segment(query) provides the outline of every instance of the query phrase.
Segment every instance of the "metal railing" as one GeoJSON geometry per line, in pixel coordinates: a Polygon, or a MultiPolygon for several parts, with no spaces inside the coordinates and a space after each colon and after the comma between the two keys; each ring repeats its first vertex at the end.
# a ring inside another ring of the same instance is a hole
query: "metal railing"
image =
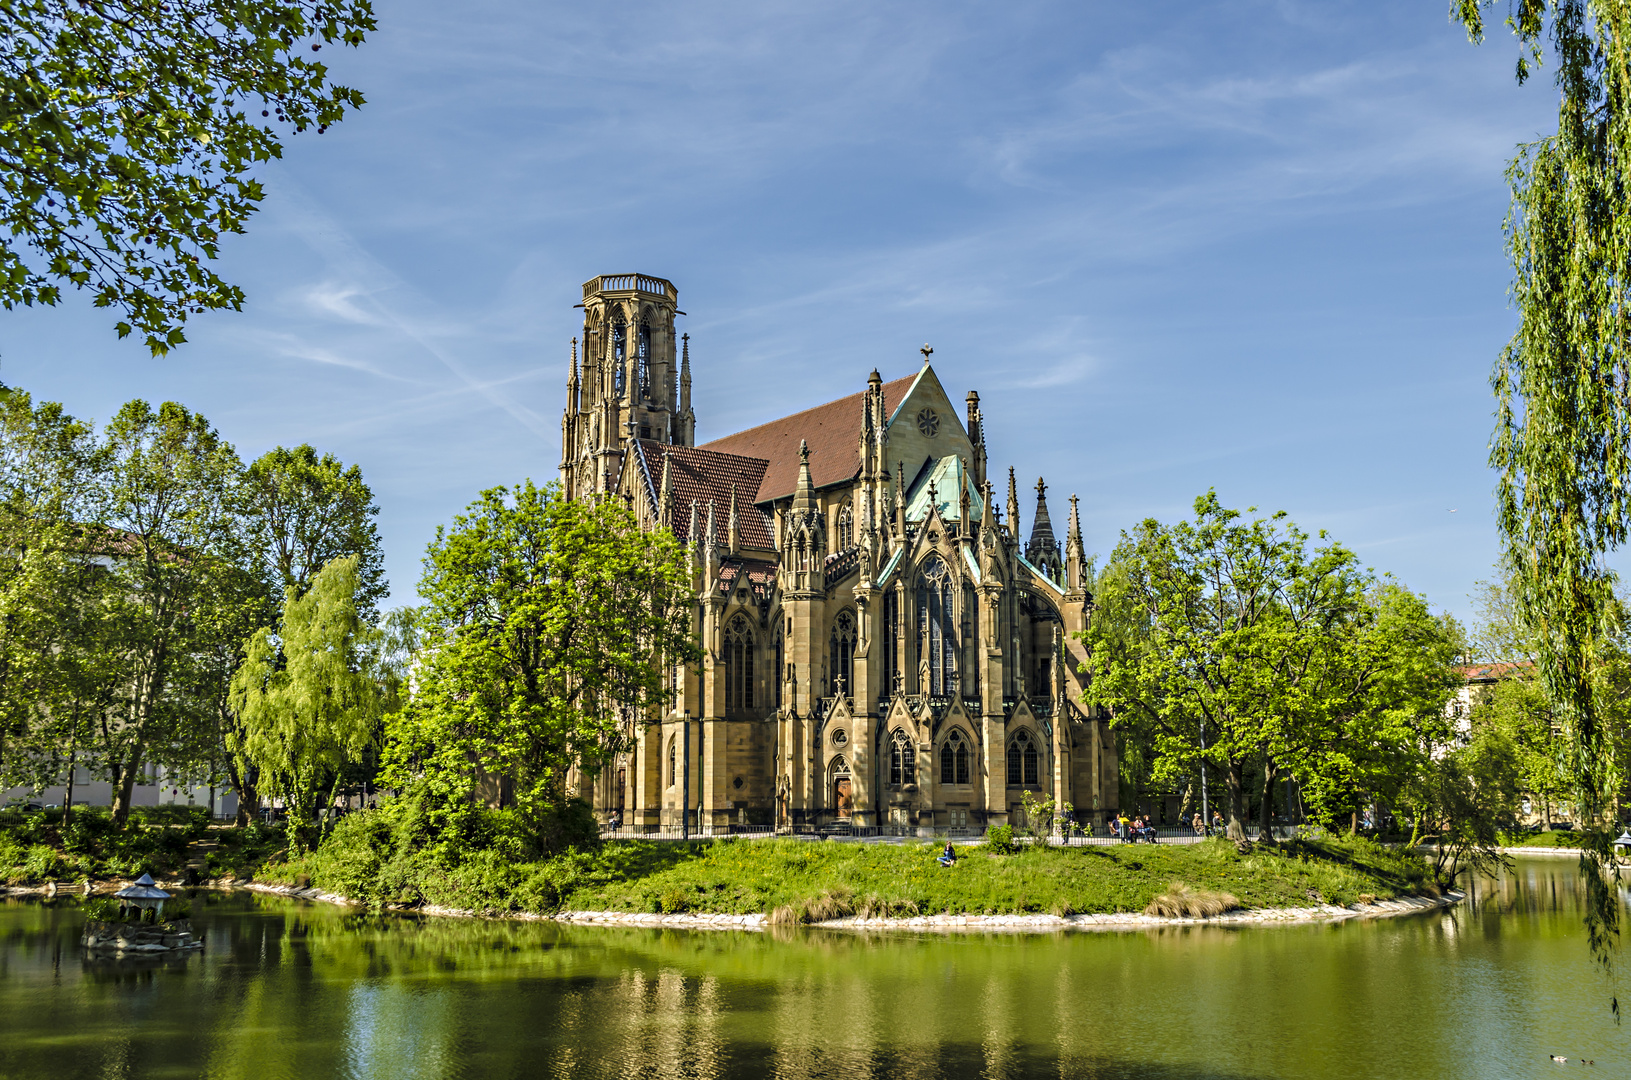
{"type": "MultiPolygon", "coordinates": [[[[1124,839],[1117,837],[1104,824],[1098,824],[1089,829],[1073,830],[1069,832],[1055,831],[1048,839],[1048,844],[1056,846],[1107,846],[1128,843],[1152,842],[1148,836],[1134,836],[1124,839]]],[[[1153,829],[1155,843],[1197,843],[1211,836],[1223,836],[1223,830],[1206,830],[1200,833],[1188,826],[1158,826],[1153,829]]],[[[1297,827],[1277,825],[1270,830],[1276,840],[1287,840],[1297,835],[1297,827]]],[[[1255,825],[1245,828],[1247,838],[1254,842],[1261,838],[1261,829],[1255,825]]]]}
{"type": "MultiPolygon", "coordinates": [[[[694,825],[684,831],[679,825],[602,827],[601,840],[685,841],[728,838],[753,839],[785,838],[847,840],[923,839],[962,841],[980,840],[987,833],[984,825],[924,827],[894,823],[865,827],[839,821],[776,827],[768,825],[694,825]]],[[[1103,823],[1054,832],[1043,841],[1051,846],[1073,847],[1106,846],[1152,842],[1147,836],[1125,839],[1118,838],[1103,823]]],[[[1193,844],[1213,836],[1222,836],[1222,830],[1199,833],[1187,826],[1159,826],[1154,828],[1154,843],[1193,844]]],[[[1271,829],[1275,840],[1288,840],[1299,834],[1296,826],[1276,825],[1271,829]]],[[[1016,826],[1016,842],[1024,844],[1038,841],[1016,826]]],[[[1254,842],[1260,839],[1260,829],[1254,825],[1246,827],[1246,837],[1254,842]]]]}
{"type": "Polygon", "coordinates": [[[709,824],[693,825],[687,830],[678,825],[647,826],[643,825],[627,825],[614,829],[602,826],[600,833],[601,840],[636,840],[675,841],[737,837],[748,839],[768,838],[775,835],[775,827],[767,825],[739,825],[717,826],[709,824]]]}
{"type": "Polygon", "coordinates": [[[646,293],[673,301],[677,298],[674,286],[666,280],[639,274],[618,274],[614,275],[601,275],[584,283],[582,296],[586,299],[597,293],[628,291],[646,293]]]}

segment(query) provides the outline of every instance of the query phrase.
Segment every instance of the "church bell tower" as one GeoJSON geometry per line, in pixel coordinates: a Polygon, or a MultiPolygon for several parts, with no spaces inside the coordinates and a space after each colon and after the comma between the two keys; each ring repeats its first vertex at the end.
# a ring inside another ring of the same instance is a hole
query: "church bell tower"
{"type": "Polygon", "coordinates": [[[677,290],[670,281],[640,274],[599,275],[583,284],[584,321],[581,339],[581,379],[579,369],[579,339],[573,343],[562,436],[562,485],[568,499],[614,488],[632,438],[686,446],[694,445],[694,416],[691,410],[688,339],[676,341],[677,290]]]}

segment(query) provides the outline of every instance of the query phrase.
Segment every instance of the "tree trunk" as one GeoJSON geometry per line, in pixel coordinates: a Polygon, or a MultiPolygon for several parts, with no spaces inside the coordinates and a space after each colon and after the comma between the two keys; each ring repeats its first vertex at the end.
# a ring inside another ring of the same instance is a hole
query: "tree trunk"
{"type": "Polygon", "coordinates": [[[73,798],[75,786],[76,752],[77,748],[71,740],[66,784],[65,789],[64,810],[62,822],[64,829],[71,823],[73,809],[73,798]]]}
{"type": "Polygon", "coordinates": [[[1274,843],[1272,828],[1273,784],[1276,770],[1273,762],[1265,758],[1261,805],[1260,808],[1260,835],[1259,842],[1274,843]]]}
{"type": "Polygon", "coordinates": [[[1228,839],[1243,842],[1246,838],[1244,823],[1244,767],[1242,761],[1232,760],[1228,763],[1227,774],[1228,808],[1229,819],[1227,829],[1228,839]]]}
{"type": "Polygon", "coordinates": [[[1191,817],[1194,812],[1194,800],[1197,785],[1193,778],[1184,790],[1178,817],[1178,825],[1187,825],[1191,817]]]}
{"type": "Polygon", "coordinates": [[[115,783],[112,818],[116,826],[122,829],[128,821],[136,778],[142,763],[142,750],[139,746],[132,750],[131,759],[123,766],[122,775],[115,783]]]}
{"type": "Polygon", "coordinates": [[[241,771],[236,760],[228,755],[227,762],[229,779],[238,797],[238,803],[234,826],[242,829],[259,810],[259,798],[257,790],[247,771],[241,771]]]}

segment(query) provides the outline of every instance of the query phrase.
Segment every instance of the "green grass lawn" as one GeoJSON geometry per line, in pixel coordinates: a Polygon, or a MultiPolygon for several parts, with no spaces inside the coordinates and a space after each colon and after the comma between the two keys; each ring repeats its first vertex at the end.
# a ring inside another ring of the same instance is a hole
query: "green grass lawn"
{"type": "Polygon", "coordinates": [[[1501,837],[1501,846],[1506,847],[1576,848],[1582,845],[1583,834],[1567,830],[1556,830],[1536,833],[1504,834],[1501,837]]]}
{"type": "Polygon", "coordinates": [[[1191,845],[1037,848],[999,856],[981,847],[961,847],[956,866],[942,869],[934,860],[940,849],[924,842],[895,845],[780,840],[682,844],[630,842],[607,846],[562,898],[566,909],[650,912],[777,913],[790,920],[814,920],[853,914],[887,915],[1139,912],[1174,882],[1234,895],[1245,908],[1304,906],[1317,899],[1346,905],[1366,896],[1378,899],[1433,890],[1426,864],[1418,857],[1366,841],[1341,839],[1259,848],[1244,856],[1223,840],[1191,845]]]}

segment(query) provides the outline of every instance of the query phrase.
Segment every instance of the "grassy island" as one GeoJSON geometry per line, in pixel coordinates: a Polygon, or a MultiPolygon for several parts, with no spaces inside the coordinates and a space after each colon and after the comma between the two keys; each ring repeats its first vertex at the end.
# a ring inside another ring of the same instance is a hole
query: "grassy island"
{"type": "Polygon", "coordinates": [[[114,880],[142,873],[318,887],[370,906],[433,906],[486,912],[549,914],[560,910],[771,915],[777,922],[808,922],[853,915],[902,917],[923,914],[1123,913],[1164,910],[1157,898],[1184,895],[1204,904],[1261,908],[1304,906],[1315,900],[1341,904],[1436,892],[1428,864],[1417,855],[1362,839],[1339,837],[1263,845],[1243,854],[1230,842],[1064,848],[975,844],[959,846],[956,866],[937,866],[938,845],[924,841],[900,844],[831,842],[786,839],[587,843],[551,856],[528,854],[501,828],[454,843],[425,843],[382,812],[349,817],[312,852],[291,858],[282,833],[262,828],[211,827],[197,814],[152,815],[155,820],[116,831],[103,813],[90,810],[64,827],[57,812],[0,821],[0,883],[17,886],[114,880]]]}
{"type": "Polygon", "coordinates": [[[1305,906],[1314,901],[1346,903],[1437,892],[1425,862],[1417,856],[1361,839],[1303,840],[1239,853],[1232,843],[1070,848],[1022,847],[1003,853],[986,844],[961,847],[956,865],[945,869],[935,863],[938,848],[928,843],[875,844],[778,840],[619,843],[530,863],[491,859],[481,852],[456,862],[418,857],[391,864],[338,842],[302,859],[266,868],[258,877],[272,883],[313,885],[365,902],[423,904],[477,911],[549,913],[560,910],[771,915],[777,922],[808,922],[854,915],[1073,913],[1143,912],[1178,883],[1202,898],[1222,896],[1246,908],[1305,906]]]}

